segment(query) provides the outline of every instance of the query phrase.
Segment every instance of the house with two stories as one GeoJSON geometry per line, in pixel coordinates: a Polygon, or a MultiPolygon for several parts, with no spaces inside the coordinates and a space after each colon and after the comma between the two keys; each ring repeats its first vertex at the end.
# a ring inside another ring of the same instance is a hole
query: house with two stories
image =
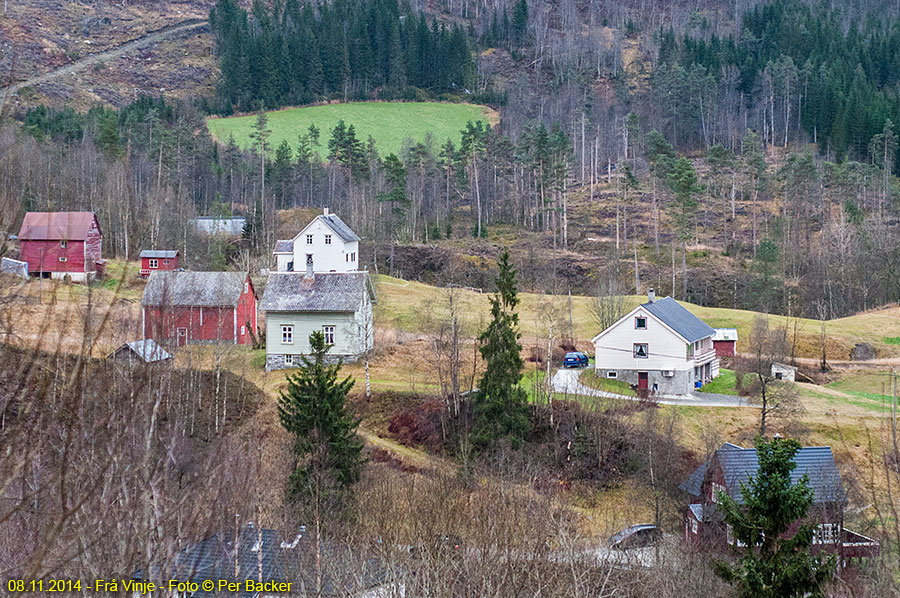
{"type": "MultiPolygon", "coordinates": [[[[683,513],[683,536],[686,543],[695,548],[712,550],[723,549],[735,542],[718,506],[720,492],[725,493],[740,505],[745,502],[741,490],[759,470],[758,455],[755,448],[746,448],[728,442],[716,451],[708,461],[697,468],[679,488],[691,497],[683,513]]],[[[841,564],[849,564],[851,560],[876,556],[880,549],[879,543],[844,527],[844,510],[848,500],[830,447],[820,447],[802,447],[794,456],[795,467],[791,473],[791,480],[794,485],[805,475],[813,492],[813,505],[807,515],[816,525],[813,542],[813,550],[831,552],[837,555],[841,564]]]]}
{"type": "Polygon", "coordinates": [[[88,282],[101,275],[105,267],[105,262],[101,257],[102,233],[96,215],[92,212],[27,212],[18,235],[20,246],[20,260],[27,263],[29,274],[33,277],[60,279],[68,279],[77,282],[88,282]]]}
{"type": "Polygon", "coordinates": [[[141,302],[143,339],[153,339],[159,343],[173,343],[177,346],[198,343],[252,344],[257,327],[257,298],[253,284],[248,274],[240,272],[157,272],[151,273],[144,291],[141,302]]]}
{"type": "Polygon", "coordinates": [[[359,238],[352,229],[326,207],[323,212],[306,225],[293,239],[281,240],[276,241],[273,255],[275,263],[275,270],[279,272],[304,272],[312,265],[312,272],[354,272],[359,270],[359,238]]]}
{"type": "Polygon", "coordinates": [[[712,341],[715,331],[672,298],[657,299],[651,288],[646,303],[641,304],[592,339],[595,351],[595,366],[598,376],[620,380],[654,394],[686,395],[719,374],[719,362],[712,341]]]}

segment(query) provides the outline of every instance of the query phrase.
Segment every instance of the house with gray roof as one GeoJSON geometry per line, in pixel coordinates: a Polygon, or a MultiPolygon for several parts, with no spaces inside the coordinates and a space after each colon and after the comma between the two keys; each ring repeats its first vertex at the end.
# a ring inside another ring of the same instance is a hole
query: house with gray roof
{"type": "MultiPolygon", "coordinates": [[[[679,488],[690,496],[690,501],[683,514],[684,538],[690,546],[707,549],[723,547],[734,542],[718,506],[720,493],[726,494],[742,506],[745,501],[742,490],[759,471],[758,450],[727,443],[716,451],[708,461],[699,466],[679,488]]],[[[830,446],[801,447],[794,456],[795,466],[790,475],[792,484],[798,484],[804,477],[813,494],[813,504],[806,516],[816,524],[813,542],[814,549],[837,553],[845,565],[850,559],[876,556],[880,549],[878,542],[844,528],[844,510],[848,499],[830,446]]]]}
{"type": "Polygon", "coordinates": [[[686,395],[719,375],[719,363],[713,343],[714,330],[671,297],[657,299],[651,288],[646,303],[641,304],[592,339],[595,350],[595,367],[598,375],[623,381],[644,392],[657,395],[686,395]]]}
{"type": "Polygon", "coordinates": [[[329,272],[325,273],[271,272],[259,307],[266,314],[266,369],[270,370],[294,367],[301,362],[301,356],[310,354],[309,337],[313,331],[321,331],[330,347],[329,356],[353,362],[373,347],[373,307],[376,297],[368,272],[329,272]]]}
{"type": "Polygon", "coordinates": [[[107,357],[109,358],[121,361],[132,362],[136,361],[148,364],[167,361],[172,359],[172,355],[152,339],[144,339],[142,340],[127,342],[120,346],[107,357]]]}
{"type": "Polygon", "coordinates": [[[277,240],[273,253],[276,272],[305,272],[309,270],[316,273],[343,272],[359,272],[359,238],[348,225],[326,207],[321,215],[317,216],[300,231],[293,239],[277,240]]]}

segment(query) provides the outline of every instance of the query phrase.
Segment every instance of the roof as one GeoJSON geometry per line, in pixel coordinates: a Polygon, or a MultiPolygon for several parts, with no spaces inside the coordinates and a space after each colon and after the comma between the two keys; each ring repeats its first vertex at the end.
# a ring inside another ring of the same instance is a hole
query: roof
{"type": "Polygon", "coordinates": [[[329,214],[316,216],[317,218],[323,220],[343,241],[347,242],[360,241],[360,239],[336,214],[330,213],[329,214]]]}
{"type": "MultiPolygon", "coordinates": [[[[694,471],[689,478],[679,488],[694,496],[701,496],[702,488],[709,468],[714,459],[718,461],[723,473],[728,494],[740,504],[744,503],[741,489],[758,470],[758,456],[755,448],[744,448],[727,442],[716,451],[713,457],[694,471]]],[[[809,477],[809,486],[814,490],[814,503],[841,502],[846,501],[846,495],[830,447],[801,447],[794,456],[795,467],[791,473],[792,484],[798,483],[803,474],[809,477]]]]}
{"type": "Polygon", "coordinates": [[[18,236],[20,240],[85,240],[92,224],[95,220],[94,212],[28,212],[25,216],[18,236]]]}
{"type": "Polygon", "coordinates": [[[355,312],[359,307],[363,293],[368,292],[373,302],[376,300],[373,288],[367,272],[332,273],[318,273],[310,277],[304,273],[288,272],[271,272],[260,305],[261,311],[316,312],[355,312]]]}
{"type": "Polygon", "coordinates": [[[200,217],[193,220],[199,231],[212,234],[216,234],[220,233],[232,235],[242,235],[246,220],[244,217],[232,218],[206,217],[200,217]]]}
{"type": "Polygon", "coordinates": [[[132,341],[122,345],[113,352],[113,355],[124,349],[129,350],[143,361],[149,363],[169,359],[173,357],[152,339],[146,339],[144,340],[132,341]]]}
{"type": "Polygon", "coordinates": [[[688,342],[692,343],[707,337],[714,336],[715,330],[698,318],[671,297],[666,297],[651,303],[645,303],[640,306],[671,328],[688,342]]]}
{"type": "Polygon", "coordinates": [[[236,306],[241,295],[247,275],[241,272],[189,272],[155,271],[150,274],[141,302],[141,306],[196,306],[203,307],[236,306]]]}
{"type": "Polygon", "coordinates": [[[23,261],[16,260],[8,257],[3,257],[0,261],[0,272],[20,276],[28,280],[28,263],[23,261]]]}
{"type": "Polygon", "coordinates": [[[140,254],[140,258],[174,258],[178,255],[178,251],[174,250],[142,250],[140,254]]]}
{"type": "Polygon", "coordinates": [[[713,338],[713,341],[734,341],[738,340],[738,336],[737,329],[733,328],[716,328],[713,338]]]}
{"type": "MultiPolygon", "coordinates": [[[[132,577],[136,579],[160,578],[201,583],[209,579],[218,584],[219,579],[234,582],[248,580],[282,583],[287,582],[294,584],[290,590],[298,595],[310,590],[314,593],[317,586],[316,543],[303,525],[298,529],[299,533],[286,536],[277,530],[256,528],[249,524],[240,529],[214,534],[179,551],[165,571],[159,566],[154,566],[152,575],[139,570],[132,577]]],[[[385,571],[379,560],[355,552],[347,546],[326,542],[319,542],[319,551],[323,565],[320,569],[323,595],[352,595],[354,591],[375,586],[385,579],[385,571]]],[[[191,595],[198,597],[218,595],[215,591],[204,591],[202,587],[191,595]]],[[[247,591],[243,582],[237,596],[257,596],[257,592],[247,591]]]]}
{"type": "Polygon", "coordinates": [[[798,368],[790,365],[778,362],[772,362],[772,369],[778,369],[794,371],[796,372],[798,368]]]}
{"type": "Polygon", "coordinates": [[[273,253],[293,253],[293,240],[276,240],[274,249],[273,253]]]}

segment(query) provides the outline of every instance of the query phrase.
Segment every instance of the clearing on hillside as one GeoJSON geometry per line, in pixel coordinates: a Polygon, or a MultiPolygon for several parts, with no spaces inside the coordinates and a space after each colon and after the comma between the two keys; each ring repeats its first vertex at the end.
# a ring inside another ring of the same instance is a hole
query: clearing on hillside
{"type": "MultiPolygon", "coordinates": [[[[461,131],[469,121],[480,121],[493,125],[499,121],[499,113],[488,107],[479,105],[430,102],[355,102],[355,103],[320,105],[286,109],[268,112],[268,126],[272,132],[269,142],[273,150],[285,139],[296,150],[299,135],[306,132],[312,123],[320,130],[319,155],[327,155],[327,143],[333,129],[340,120],[355,127],[357,138],[364,143],[370,136],[375,140],[379,154],[399,153],[404,140],[408,137],[423,143],[427,134],[431,134],[436,151],[448,139],[459,145],[461,131]]],[[[225,118],[208,118],[207,123],[211,134],[220,143],[227,143],[230,135],[234,135],[236,143],[245,150],[250,144],[250,135],[257,118],[256,114],[225,118]]]]}

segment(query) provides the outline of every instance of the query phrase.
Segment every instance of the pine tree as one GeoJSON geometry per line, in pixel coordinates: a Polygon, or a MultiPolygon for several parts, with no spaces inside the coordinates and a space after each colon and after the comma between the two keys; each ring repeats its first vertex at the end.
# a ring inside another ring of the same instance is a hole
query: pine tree
{"type": "Polygon", "coordinates": [[[501,438],[509,438],[514,447],[518,446],[530,429],[529,413],[524,390],[519,385],[523,363],[520,354],[517,306],[519,302],[516,285],[516,272],[510,264],[508,252],[504,252],[499,259],[499,271],[495,280],[498,290],[496,295],[490,298],[491,306],[491,321],[479,337],[479,350],[485,362],[485,371],[480,380],[473,407],[473,443],[477,446],[484,447],[501,438]]]}
{"type": "Polygon", "coordinates": [[[724,492],[718,492],[718,505],[727,523],[732,529],[735,540],[752,549],[742,551],[736,563],[732,564],[721,561],[714,562],[715,573],[738,589],[740,598],[791,598],[823,596],[823,585],[829,580],[835,569],[834,557],[811,554],[814,523],[802,522],[794,535],[788,536],[788,531],[797,521],[804,521],[813,502],[813,491],[805,474],[797,483],[792,484],[791,473],[796,467],[794,457],[801,446],[796,440],[775,438],[770,443],[760,437],[756,446],[759,466],[757,471],[741,489],[743,505],[724,492]]]}
{"type": "Polygon", "coordinates": [[[278,414],[282,426],[295,437],[293,450],[297,461],[289,483],[289,494],[293,497],[318,497],[333,491],[344,491],[359,479],[364,461],[362,455],[363,443],[355,433],[360,421],[349,412],[346,401],[354,382],[349,376],[341,381],[337,380],[343,362],[326,364],[326,355],[329,349],[322,331],[315,331],[309,337],[310,357],[302,356],[303,364],[296,373],[287,376],[287,389],[281,392],[278,401],[278,414]]]}
{"type": "Polygon", "coordinates": [[[682,249],[682,299],[687,299],[686,246],[686,242],[690,238],[694,228],[694,217],[698,203],[695,196],[700,189],[696,172],[691,162],[683,155],[675,159],[669,174],[669,184],[675,196],[672,206],[673,215],[682,249]]]}
{"type": "Polygon", "coordinates": [[[516,4],[513,10],[512,21],[511,28],[512,26],[512,44],[516,47],[520,47],[525,44],[528,22],[528,7],[527,0],[519,0],[516,4]]]}

